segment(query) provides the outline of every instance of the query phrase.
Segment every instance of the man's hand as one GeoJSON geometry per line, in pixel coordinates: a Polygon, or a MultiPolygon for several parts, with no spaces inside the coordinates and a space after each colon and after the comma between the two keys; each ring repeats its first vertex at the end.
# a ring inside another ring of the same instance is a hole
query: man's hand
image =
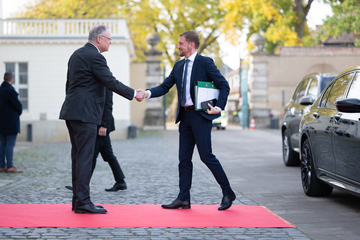
{"type": "Polygon", "coordinates": [[[208,114],[217,114],[221,112],[219,109],[215,108],[210,104],[208,102],[208,107],[209,105],[210,109],[207,109],[205,112],[208,114]]]}
{"type": "Polygon", "coordinates": [[[146,94],[144,90],[140,89],[139,88],[136,92],[136,94],[135,99],[139,102],[141,102],[146,96],[146,94]]]}
{"type": "Polygon", "coordinates": [[[106,136],[106,134],[107,128],[100,126],[102,127],[100,127],[98,132],[99,136],[106,136]]]}

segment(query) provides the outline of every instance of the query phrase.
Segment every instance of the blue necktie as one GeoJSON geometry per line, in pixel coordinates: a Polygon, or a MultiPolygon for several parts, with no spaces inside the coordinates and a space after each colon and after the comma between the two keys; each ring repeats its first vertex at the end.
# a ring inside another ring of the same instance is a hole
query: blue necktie
{"type": "Polygon", "coordinates": [[[183,77],[182,86],[181,105],[181,106],[185,106],[186,100],[186,87],[187,75],[188,65],[189,59],[184,60],[186,61],[185,68],[185,72],[183,77]]]}

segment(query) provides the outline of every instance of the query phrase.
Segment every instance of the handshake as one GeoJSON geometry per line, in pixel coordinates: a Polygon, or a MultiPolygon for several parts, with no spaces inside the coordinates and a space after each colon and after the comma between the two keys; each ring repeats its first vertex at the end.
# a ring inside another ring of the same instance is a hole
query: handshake
{"type": "Polygon", "coordinates": [[[145,91],[141,89],[137,89],[139,90],[136,90],[136,94],[135,99],[139,102],[141,102],[144,98],[148,98],[148,92],[145,91]]]}

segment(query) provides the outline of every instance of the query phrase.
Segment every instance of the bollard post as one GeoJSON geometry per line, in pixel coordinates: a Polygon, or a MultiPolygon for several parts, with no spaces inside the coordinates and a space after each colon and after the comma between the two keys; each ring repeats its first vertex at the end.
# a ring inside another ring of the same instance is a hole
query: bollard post
{"type": "Polygon", "coordinates": [[[134,125],[130,125],[128,128],[128,134],[127,138],[129,139],[132,138],[136,138],[137,136],[137,127],[134,125]]]}
{"type": "Polygon", "coordinates": [[[28,124],[27,127],[27,140],[28,142],[32,142],[32,124],[28,124]]]}

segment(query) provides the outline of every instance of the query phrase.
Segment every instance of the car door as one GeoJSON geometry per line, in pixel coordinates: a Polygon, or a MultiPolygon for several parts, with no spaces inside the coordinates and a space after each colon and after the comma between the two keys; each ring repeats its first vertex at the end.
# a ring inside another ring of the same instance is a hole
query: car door
{"type": "Polygon", "coordinates": [[[316,160],[317,167],[330,172],[335,173],[335,161],[333,155],[332,136],[334,117],[338,112],[335,105],[336,101],[344,98],[344,93],[346,89],[348,84],[351,80],[354,74],[348,74],[339,78],[332,84],[327,88],[323,96],[319,107],[316,112],[313,113],[313,117],[317,119],[312,126],[315,130],[311,140],[313,152],[314,156],[316,160]]]}
{"type": "MultiPolygon", "coordinates": [[[[360,182],[360,126],[359,121],[360,117],[360,113],[351,113],[339,112],[333,117],[335,118],[333,128],[333,135],[332,139],[333,143],[333,148],[334,156],[336,164],[336,173],[345,178],[353,180],[360,182]]],[[[350,87],[346,98],[355,98],[360,99],[360,73],[357,73],[350,87]]]]}
{"type": "Polygon", "coordinates": [[[299,124],[305,108],[307,107],[305,106],[300,104],[300,101],[302,97],[306,95],[309,83],[311,79],[312,78],[308,77],[301,82],[294,93],[293,101],[293,105],[289,107],[288,111],[290,112],[289,117],[292,119],[289,121],[290,136],[291,146],[295,149],[299,149],[299,124]]]}

